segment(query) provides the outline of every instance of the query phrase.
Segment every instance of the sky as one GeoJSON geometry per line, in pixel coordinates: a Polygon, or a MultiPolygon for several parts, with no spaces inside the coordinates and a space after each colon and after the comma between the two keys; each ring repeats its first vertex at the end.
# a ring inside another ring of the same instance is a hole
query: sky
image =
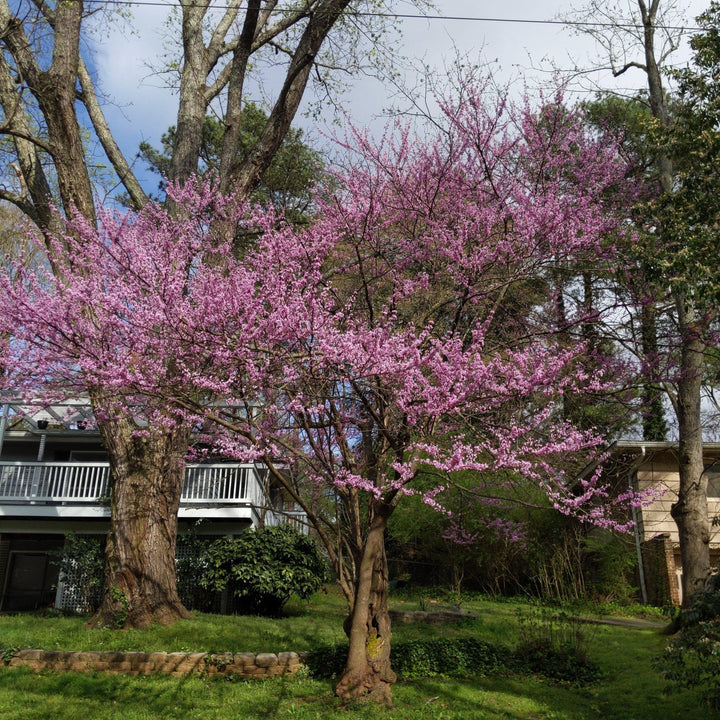
{"type": "MultiPolygon", "coordinates": [[[[426,10],[430,18],[401,17],[394,20],[402,34],[400,38],[389,36],[402,80],[409,87],[417,84],[416,68],[425,65],[440,71],[459,56],[485,64],[501,82],[513,82],[519,87],[549,80],[556,71],[565,72],[575,67],[591,68],[604,53],[591,38],[562,25],[539,22],[557,20],[586,4],[586,0],[436,0],[434,8],[426,10]]],[[[111,24],[95,42],[93,64],[97,71],[102,92],[109,101],[106,111],[112,129],[127,155],[132,158],[142,140],[158,146],[161,133],[176,122],[177,98],[153,69],[161,65],[167,31],[165,24],[173,3],[153,0],[156,4],[134,5],[128,23],[111,24]]],[[[375,123],[387,107],[398,102],[395,90],[377,79],[360,76],[349,80],[341,105],[355,124],[362,126],[375,123]]],[[[641,88],[645,80],[642,72],[634,69],[615,81],[608,71],[575,76],[574,89],[580,97],[597,87],[641,88]]],[[[333,111],[320,105],[320,117],[298,116],[297,123],[312,134],[333,120],[333,111]]],[[[694,25],[693,18],[707,6],[707,0],[677,0],[684,9],[685,24],[694,25]]],[[[418,14],[417,9],[405,0],[400,0],[392,6],[399,14],[418,14]]],[[[689,56],[686,47],[673,56],[682,64],[689,56]]],[[[151,175],[141,173],[145,183],[157,183],[151,175]]],[[[616,0],[620,6],[636,5],[633,0],[616,0]]],[[[310,94],[304,109],[314,100],[310,94]]],[[[614,3],[609,0],[602,5],[609,7],[614,3]]]]}

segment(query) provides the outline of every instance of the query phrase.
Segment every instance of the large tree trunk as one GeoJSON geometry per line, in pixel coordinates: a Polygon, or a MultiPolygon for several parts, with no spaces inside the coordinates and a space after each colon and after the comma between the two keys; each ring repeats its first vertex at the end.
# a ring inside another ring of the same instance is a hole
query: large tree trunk
{"type": "Polygon", "coordinates": [[[334,692],[344,700],[363,698],[372,699],[388,705],[392,705],[391,686],[397,678],[390,665],[391,626],[388,609],[388,571],[384,540],[387,518],[383,515],[377,515],[370,526],[360,559],[353,610],[344,627],[349,638],[349,649],[347,662],[342,676],[334,692]]]}
{"type": "MultiPolygon", "coordinates": [[[[702,590],[710,568],[709,555],[709,526],[707,504],[707,480],[703,474],[704,467],[701,410],[701,394],[704,357],[704,346],[700,338],[698,322],[692,300],[687,294],[675,289],[673,296],[676,307],[681,344],[681,362],[676,409],[678,423],[680,484],[677,501],[670,511],[678,527],[683,570],[683,605],[688,606],[693,596],[702,590]]],[[[653,0],[648,4],[643,0],[638,0],[644,31],[645,61],[652,114],[668,129],[672,125],[662,82],[662,73],[655,58],[654,39],[657,14],[661,0],[653,0]]],[[[668,196],[672,195],[674,171],[672,158],[662,151],[657,156],[658,179],[662,193],[668,196]]]]}
{"type": "Polygon", "coordinates": [[[106,549],[106,584],[103,602],[92,621],[93,626],[145,628],[153,623],[168,624],[192,614],[183,606],[178,595],[176,580],[176,550],[177,518],[184,476],[183,457],[188,447],[188,431],[181,429],[170,431],[151,431],[149,436],[133,433],[130,424],[119,421],[102,423],[102,430],[111,460],[112,492],[111,496],[112,522],[106,549]]]}
{"type": "Polygon", "coordinates": [[[701,387],[704,358],[704,346],[699,336],[691,302],[683,297],[677,297],[678,320],[682,343],[680,377],[678,385],[677,409],[679,444],[679,470],[680,482],[677,502],[672,505],[671,514],[678,527],[683,571],[683,606],[688,607],[693,596],[702,591],[710,569],[709,547],[710,531],[707,502],[707,479],[704,473],[703,445],[701,411],[701,387]]]}
{"type": "MultiPolygon", "coordinates": [[[[76,211],[92,223],[96,218],[93,194],[82,141],[82,133],[76,112],[77,92],[76,84],[80,59],[79,46],[84,9],[81,1],[59,4],[48,14],[46,5],[42,10],[52,28],[52,61],[46,70],[40,64],[21,20],[13,14],[6,0],[0,0],[0,25],[3,47],[14,60],[18,84],[26,83],[39,107],[45,122],[47,139],[38,143],[51,154],[56,175],[57,186],[66,215],[76,211]]],[[[49,199],[43,196],[47,190],[45,181],[38,176],[38,168],[24,150],[24,161],[20,166],[28,190],[35,189],[30,198],[36,206],[35,220],[46,226],[51,222],[46,212],[49,199]]],[[[10,108],[13,130],[24,131],[16,125],[21,119],[21,95],[12,93],[12,88],[4,84],[0,86],[5,112],[10,108]],[[17,110],[13,111],[10,106],[17,102],[17,110]]],[[[32,137],[22,137],[21,140],[32,141],[32,137]]],[[[18,203],[22,210],[24,203],[18,203]]]]}

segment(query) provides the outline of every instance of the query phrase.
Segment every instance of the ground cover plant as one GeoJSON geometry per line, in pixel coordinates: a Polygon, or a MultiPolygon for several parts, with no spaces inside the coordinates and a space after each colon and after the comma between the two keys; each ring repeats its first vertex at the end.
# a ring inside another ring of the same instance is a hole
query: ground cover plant
{"type": "MultiPolygon", "coordinates": [[[[583,684],[554,681],[537,673],[510,671],[468,673],[465,677],[434,676],[400,680],[394,692],[394,710],[353,703],[344,708],[333,694],[333,681],[301,676],[261,682],[232,682],[199,678],[143,677],[44,673],[37,675],[22,669],[0,668],[0,720],[67,720],[81,716],[98,720],[176,718],[187,720],[221,720],[274,717],[313,718],[386,719],[423,718],[443,720],[512,718],[516,720],[592,720],[655,720],[682,716],[686,720],[706,720],[709,712],[697,692],[686,690],[666,697],[663,677],[652,668],[652,661],[667,643],[667,638],[654,630],[595,625],[588,634],[588,655],[602,673],[601,679],[583,684]]],[[[314,595],[309,602],[291,601],[280,619],[202,615],[174,626],[117,632],[85,629],[83,618],[29,615],[0,616],[0,636],[3,646],[44,646],[48,649],[259,651],[303,650],[345,641],[339,623],[345,606],[334,589],[314,595]]],[[[520,620],[537,616],[538,605],[526,601],[463,600],[462,608],[478,615],[449,626],[395,623],[394,638],[396,646],[451,640],[513,646],[522,640],[520,620]]],[[[407,596],[391,601],[391,607],[407,609],[419,606],[421,598],[407,596]]],[[[421,601],[428,609],[444,606],[444,600],[427,593],[421,601]]],[[[546,609],[553,616],[557,608],[546,609]]]]}

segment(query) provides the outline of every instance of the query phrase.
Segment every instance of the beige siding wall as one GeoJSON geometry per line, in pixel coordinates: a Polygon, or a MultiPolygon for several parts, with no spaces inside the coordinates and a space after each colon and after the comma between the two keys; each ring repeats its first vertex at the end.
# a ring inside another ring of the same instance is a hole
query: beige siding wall
{"type": "MultiPolygon", "coordinates": [[[[672,503],[676,502],[679,479],[677,465],[655,461],[641,466],[637,473],[638,486],[641,491],[651,487],[664,494],[658,495],[649,506],[642,508],[641,519],[641,529],[644,541],[660,535],[666,533],[676,545],[679,541],[677,528],[670,513],[672,503]]],[[[720,472],[713,470],[708,472],[708,510],[710,518],[720,515],[720,472]]],[[[720,546],[720,527],[711,527],[711,546],[720,546]]]]}

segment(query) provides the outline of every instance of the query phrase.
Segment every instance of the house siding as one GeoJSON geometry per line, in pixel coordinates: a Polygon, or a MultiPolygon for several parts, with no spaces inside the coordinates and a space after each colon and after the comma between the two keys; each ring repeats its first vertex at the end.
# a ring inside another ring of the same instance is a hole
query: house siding
{"type": "MultiPolygon", "coordinates": [[[[671,507],[677,500],[677,489],[679,485],[679,474],[676,462],[674,466],[667,460],[652,460],[637,470],[637,486],[641,492],[650,488],[663,491],[652,503],[642,509],[642,537],[646,541],[658,536],[667,535],[674,545],[679,544],[679,536],[677,527],[671,515],[671,507]]],[[[720,499],[717,495],[718,475],[717,471],[707,471],[709,483],[708,502],[708,513],[710,518],[720,516],[720,499]]],[[[720,548],[720,528],[711,526],[710,548],[720,548]]]]}

